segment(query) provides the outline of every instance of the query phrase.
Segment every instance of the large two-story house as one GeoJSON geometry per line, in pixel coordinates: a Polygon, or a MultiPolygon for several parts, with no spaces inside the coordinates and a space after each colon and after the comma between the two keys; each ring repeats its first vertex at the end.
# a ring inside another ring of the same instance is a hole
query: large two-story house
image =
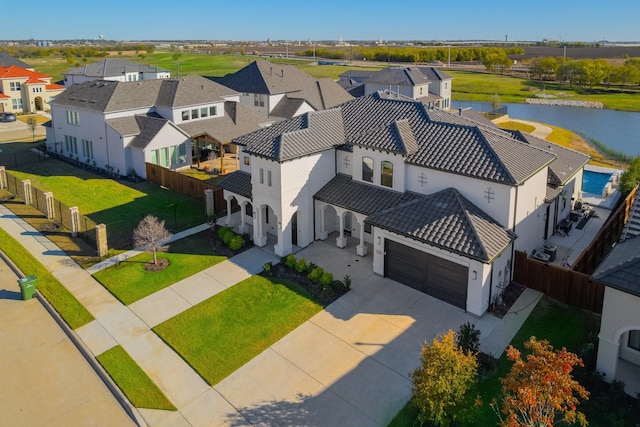
{"type": "Polygon", "coordinates": [[[258,111],[266,118],[273,122],[294,117],[307,112],[329,109],[353,98],[332,79],[316,79],[293,65],[276,64],[263,60],[257,60],[236,72],[214,80],[240,94],[240,103],[258,111]]]}
{"type": "Polygon", "coordinates": [[[233,138],[260,128],[263,119],[254,111],[238,103],[238,93],[200,76],[191,75],[176,79],[149,80],[126,82],[97,80],[74,85],[66,89],[52,104],[52,120],[47,127],[47,145],[49,150],[121,175],[135,174],[144,178],[146,174],[145,162],[156,164],[171,169],[179,169],[191,166],[192,160],[193,141],[202,140],[219,144],[226,144],[233,138]]]}
{"type": "Polygon", "coordinates": [[[350,70],[341,74],[338,84],[354,96],[365,96],[380,91],[390,91],[420,101],[431,107],[446,109],[451,108],[452,77],[438,68],[427,66],[391,66],[379,71],[350,70]]]}
{"type": "Polygon", "coordinates": [[[357,240],[356,252],[363,257],[372,249],[372,268],[374,272],[416,288],[477,315],[483,314],[502,292],[512,277],[514,250],[532,251],[544,242],[559,220],[569,216],[572,198],[580,197],[583,169],[588,157],[556,145],[522,136],[439,109],[429,109],[424,103],[388,92],[378,92],[324,111],[310,112],[232,140],[241,147],[241,170],[220,181],[229,209],[234,198],[241,207],[239,219],[229,216],[229,224],[253,234],[254,243],[259,246],[272,245],[276,254],[283,256],[316,240],[331,238],[343,249],[349,236],[357,240]]]}
{"type": "Polygon", "coordinates": [[[52,77],[15,65],[4,66],[0,64],[0,111],[16,113],[32,112],[50,109],[50,102],[63,91],[64,87],[51,82],[52,77]]]}
{"type": "Polygon", "coordinates": [[[89,81],[101,80],[122,81],[122,82],[131,81],[163,79],[171,78],[170,71],[156,66],[145,64],[139,64],[131,61],[115,58],[110,59],[106,59],[78,67],[72,68],[63,74],[64,86],[69,87],[74,84],[83,83],[89,81]]]}

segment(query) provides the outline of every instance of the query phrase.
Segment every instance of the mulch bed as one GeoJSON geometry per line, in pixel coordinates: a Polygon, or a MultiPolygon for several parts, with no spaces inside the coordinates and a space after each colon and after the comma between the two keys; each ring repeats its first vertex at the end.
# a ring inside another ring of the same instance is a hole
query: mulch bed
{"type": "Polygon", "coordinates": [[[349,291],[344,285],[332,286],[327,289],[323,289],[323,286],[317,283],[313,283],[307,276],[289,268],[281,263],[273,265],[271,276],[263,272],[260,274],[266,277],[274,277],[279,279],[283,279],[291,281],[299,285],[310,293],[313,300],[326,307],[349,291]]]}
{"type": "Polygon", "coordinates": [[[169,260],[165,258],[158,258],[157,260],[157,264],[155,264],[151,261],[144,264],[144,270],[149,272],[153,272],[160,271],[164,269],[170,265],[169,260]]]}
{"type": "Polygon", "coordinates": [[[498,318],[503,318],[504,316],[523,292],[525,288],[525,286],[512,281],[506,288],[502,296],[502,304],[496,304],[490,307],[491,312],[498,318]]]}

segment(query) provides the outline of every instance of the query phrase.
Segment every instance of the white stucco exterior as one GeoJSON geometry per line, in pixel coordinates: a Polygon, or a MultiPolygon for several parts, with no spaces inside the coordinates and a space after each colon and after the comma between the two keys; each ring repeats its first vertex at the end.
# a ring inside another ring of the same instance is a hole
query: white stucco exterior
{"type": "Polygon", "coordinates": [[[610,382],[615,379],[624,380],[623,378],[616,378],[616,371],[619,359],[623,359],[640,366],[640,351],[629,347],[629,331],[640,331],[640,297],[606,286],[605,291],[600,331],[598,336],[599,340],[597,363],[597,370],[606,375],[604,379],[610,382]]]}

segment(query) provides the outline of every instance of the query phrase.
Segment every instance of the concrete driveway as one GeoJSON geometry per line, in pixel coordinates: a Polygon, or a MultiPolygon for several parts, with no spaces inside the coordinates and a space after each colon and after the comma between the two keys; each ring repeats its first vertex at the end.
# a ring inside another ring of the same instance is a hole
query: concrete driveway
{"type": "Polygon", "coordinates": [[[353,245],[341,250],[335,247],[331,238],[325,242],[318,242],[295,254],[334,273],[335,278],[342,278],[348,273],[352,279],[352,290],[347,294],[275,344],[214,387],[239,412],[227,414],[228,425],[244,425],[248,422],[255,425],[368,426],[385,426],[411,397],[411,385],[408,374],[418,365],[420,349],[423,342],[451,329],[457,330],[461,324],[471,320],[486,336],[501,322],[488,314],[479,319],[427,295],[395,282],[372,274],[372,256],[357,257],[353,245]]]}

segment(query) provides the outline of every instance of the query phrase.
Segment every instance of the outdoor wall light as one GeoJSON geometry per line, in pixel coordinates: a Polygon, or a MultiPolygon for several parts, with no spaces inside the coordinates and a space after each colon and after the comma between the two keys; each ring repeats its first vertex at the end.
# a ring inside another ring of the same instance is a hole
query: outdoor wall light
{"type": "Polygon", "coordinates": [[[377,238],[377,244],[381,244],[381,238],[379,235],[377,238]]]}
{"type": "Polygon", "coordinates": [[[472,271],[472,279],[475,280],[477,279],[477,271],[473,270],[475,271],[472,271]]]}

